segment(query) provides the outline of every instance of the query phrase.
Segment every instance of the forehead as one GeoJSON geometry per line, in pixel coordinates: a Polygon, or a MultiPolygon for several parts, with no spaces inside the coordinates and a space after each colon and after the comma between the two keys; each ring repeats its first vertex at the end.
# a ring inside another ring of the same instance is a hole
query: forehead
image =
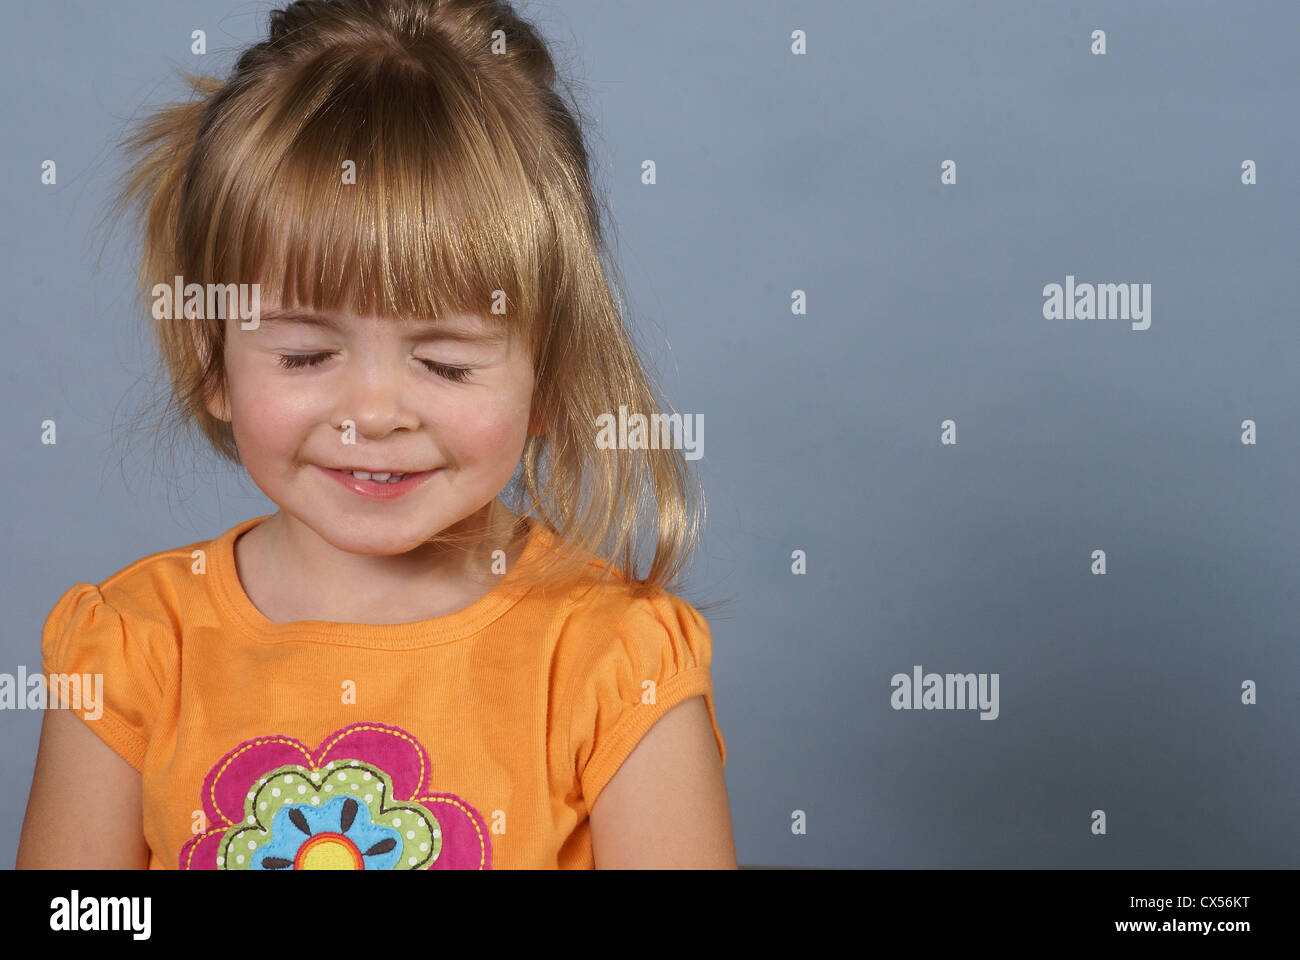
{"type": "MultiPolygon", "coordinates": [[[[400,327],[406,336],[423,341],[441,340],[488,344],[506,343],[507,335],[503,324],[490,324],[481,317],[465,312],[437,318],[417,318],[413,317],[385,318],[383,322],[400,327]]],[[[273,308],[260,313],[259,328],[275,330],[290,329],[316,329],[345,334],[369,321],[344,313],[322,312],[304,308],[273,308]]]]}

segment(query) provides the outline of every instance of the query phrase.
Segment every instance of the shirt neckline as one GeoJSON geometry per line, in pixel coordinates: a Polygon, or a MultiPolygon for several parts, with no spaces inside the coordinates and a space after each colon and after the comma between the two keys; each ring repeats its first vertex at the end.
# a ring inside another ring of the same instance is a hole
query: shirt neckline
{"type": "Polygon", "coordinates": [[[281,623],[269,620],[251,601],[239,580],[234,550],[235,539],[272,516],[268,514],[247,520],[231,528],[212,543],[211,557],[212,573],[210,580],[220,609],[232,623],[253,640],[264,643],[304,640],[365,648],[407,649],[453,642],[478,632],[507,611],[527,593],[528,589],[519,584],[517,574],[524,561],[534,558],[546,545],[548,538],[545,529],[534,518],[524,518],[529,528],[523,551],[513,567],[484,595],[465,608],[446,615],[421,621],[393,624],[374,624],[313,620],[303,620],[281,623]]]}

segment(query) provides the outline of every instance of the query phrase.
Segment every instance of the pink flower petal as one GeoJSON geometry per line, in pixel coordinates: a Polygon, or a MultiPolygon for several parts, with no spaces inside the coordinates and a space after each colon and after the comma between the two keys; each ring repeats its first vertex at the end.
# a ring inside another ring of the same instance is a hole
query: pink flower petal
{"type": "Polygon", "coordinates": [[[381,768],[392,780],[393,798],[395,802],[411,798],[425,789],[429,778],[431,765],[424,747],[412,736],[401,728],[373,722],[361,722],[342,729],[328,737],[317,750],[314,761],[317,768],[322,768],[331,760],[355,759],[381,768]]]}
{"type": "Polygon", "coordinates": [[[438,859],[427,869],[491,869],[491,839],[486,823],[476,810],[459,797],[449,793],[439,793],[419,797],[418,802],[426,805],[438,821],[441,832],[442,846],[438,859]]]}
{"type": "Polygon", "coordinates": [[[210,826],[229,825],[242,822],[247,794],[253,790],[258,780],[267,773],[285,765],[311,765],[311,754],[307,747],[296,739],[280,736],[269,736],[246,741],[229,752],[213,766],[205,779],[202,792],[202,801],[210,826]]]}
{"type": "Polygon", "coordinates": [[[179,868],[194,870],[218,870],[216,860],[225,831],[222,827],[194,837],[182,847],[179,858],[179,868]]]}

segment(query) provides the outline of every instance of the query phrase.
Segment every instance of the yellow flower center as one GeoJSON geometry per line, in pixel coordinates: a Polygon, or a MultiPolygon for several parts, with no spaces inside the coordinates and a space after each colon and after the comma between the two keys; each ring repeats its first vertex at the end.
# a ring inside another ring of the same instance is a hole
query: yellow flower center
{"type": "Polygon", "coordinates": [[[303,843],[295,858],[294,869],[299,870],[307,869],[364,870],[364,863],[361,853],[355,845],[342,835],[337,833],[321,833],[313,836],[303,843]]]}

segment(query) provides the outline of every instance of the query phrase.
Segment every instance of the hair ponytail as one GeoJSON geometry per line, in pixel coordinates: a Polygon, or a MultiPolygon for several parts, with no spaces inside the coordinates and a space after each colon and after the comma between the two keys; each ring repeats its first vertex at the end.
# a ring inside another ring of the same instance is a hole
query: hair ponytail
{"type": "MultiPolygon", "coordinates": [[[[194,95],[191,100],[163,105],[147,116],[119,145],[133,160],[122,182],[113,211],[115,219],[132,207],[136,210],[141,249],[136,293],[146,304],[156,283],[169,283],[184,271],[178,249],[179,221],[187,173],[194,158],[195,145],[212,101],[225,84],[221,79],[197,75],[184,76],[194,95]]],[[[171,320],[155,321],[154,327],[161,355],[167,366],[181,422],[195,423],[222,455],[238,463],[238,454],[229,425],[208,414],[205,397],[224,384],[224,367],[221,360],[224,336],[222,329],[171,320]]]]}

